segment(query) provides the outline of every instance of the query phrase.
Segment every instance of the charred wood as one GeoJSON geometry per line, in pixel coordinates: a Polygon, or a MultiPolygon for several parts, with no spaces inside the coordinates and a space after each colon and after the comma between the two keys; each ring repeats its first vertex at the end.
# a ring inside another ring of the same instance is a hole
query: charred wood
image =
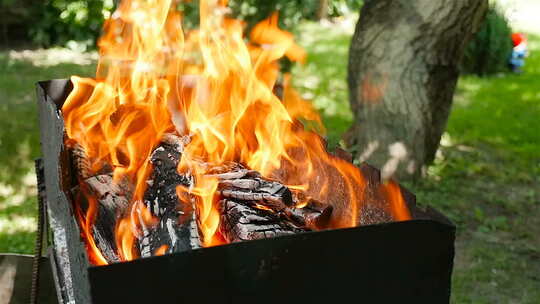
{"type": "Polygon", "coordinates": [[[301,193],[296,193],[295,197],[298,199],[303,206],[301,207],[286,208],[283,213],[297,225],[313,230],[319,230],[328,228],[329,226],[333,210],[332,205],[323,204],[320,202],[308,197],[304,197],[301,193]]]}
{"type": "MultiPolygon", "coordinates": [[[[221,218],[219,230],[221,234],[226,241],[231,243],[252,240],[262,239],[298,233],[308,231],[307,229],[296,227],[289,221],[280,216],[265,209],[260,209],[246,205],[245,202],[240,203],[232,199],[224,199],[219,202],[221,218]]],[[[252,206],[256,205],[256,202],[251,202],[252,206]]]]}
{"type": "Polygon", "coordinates": [[[269,180],[262,177],[258,172],[245,169],[238,164],[234,166],[235,171],[213,175],[218,178],[219,182],[218,192],[222,198],[245,204],[250,207],[258,208],[258,206],[262,206],[285,218],[298,226],[313,230],[322,229],[328,224],[333,210],[332,206],[326,205],[305,196],[300,192],[293,193],[284,185],[276,181],[269,180]]]}
{"type": "Polygon", "coordinates": [[[337,147],[332,154],[337,157],[351,163],[353,162],[353,158],[352,154],[345,150],[338,147],[337,147]]]}
{"type": "MultiPolygon", "coordinates": [[[[206,176],[216,178],[219,183],[217,193],[220,197],[219,209],[221,218],[220,231],[226,242],[235,242],[265,238],[328,228],[333,208],[290,189],[279,182],[265,178],[260,173],[248,169],[237,163],[230,162],[216,167],[206,163],[206,176]]],[[[140,232],[137,244],[141,257],[148,257],[153,255],[185,251],[200,247],[201,243],[195,211],[196,197],[187,191],[177,191],[181,188],[188,189],[196,183],[190,173],[179,173],[178,168],[184,148],[189,142],[189,138],[166,134],[160,143],[151,155],[149,161],[152,166],[152,172],[147,181],[147,188],[143,197],[143,203],[154,219],[149,222],[139,213],[140,232]]],[[[132,198],[132,185],[128,182],[115,183],[111,173],[92,176],[90,163],[81,145],[72,145],[72,157],[73,167],[77,170],[81,187],[97,200],[98,209],[92,231],[96,245],[102,252],[108,262],[116,262],[120,260],[116,249],[114,230],[119,219],[127,214],[132,198]]]]}
{"type": "Polygon", "coordinates": [[[113,181],[112,173],[108,172],[101,175],[102,172],[96,174],[92,172],[90,162],[84,149],[80,144],[75,143],[70,145],[69,149],[73,168],[76,172],[78,183],[72,190],[78,204],[76,207],[86,217],[91,204],[96,204],[96,209],[92,225],[92,234],[95,243],[105,259],[110,263],[119,262],[120,260],[117,251],[114,234],[114,230],[117,222],[127,211],[132,192],[130,183],[125,180],[118,182],[113,181]]]}
{"type": "Polygon", "coordinates": [[[81,180],[85,180],[93,176],[102,175],[112,174],[112,167],[107,163],[103,161],[99,162],[97,165],[92,163],[84,147],[78,143],[71,140],[68,140],[67,144],[69,152],[71,163],[72,168],[75,172],[74,176],[76,179],[75,184],[81,180]]]}
{"type": "Polygon", "coordinates": [[[111,175],[100,175],[86,178],[81,186],[73,189],[81,197],[76,201],[81,202],[86,202],[86,205],[79,206],[85,214],[92,203],[88,200],[93,198],[98,206],[92,228],[92,235],[97,246],[106,260],[111,263],[120,261],[117,251],[114,234],[114,230],[119,219],[125,215],[128,209],[131,192],[129,183],[115,183],[111,175]]]}
{"type": "Polygon", "coordinates": [[[150,158],[153,169],[144,198],[144,203],[153,216],[160,220],[155,227],[143,227],[143,235],[140,240],[139,246],[142,257],[152,256],[161,248],[167,248],[163,253],[180,252],[200,247],[200,243],[195,216],[194,207],[195,199],[189,196],[179,197],[177,190],[178,186],[188,187],[193,184],[193,180],[190,176],[179,174],[177,168],[180,161],[184,146],[189,142],[187,137],[181,138],[171,134],[166,134],[161,143],[153,152],[150,158]]]}
{"type": "Polygon", "coordinates": [[[76,172],[78,177],[83,180],[91,177],[91,165],[89,160],[83,147],[79,143],[74,143],[70,148],[72,163],[76,172]]]}
{"type": "Polygon", "coordinates": [[[258,172],[246,169],[237,163],[234,167],[234,171],[210,175],[206,175],[209,177],[216,177],[219,182],[219,186],[218,191],[220,195],[226,198],[236,199],[246,201],[261,201],[264,205],[273,210],[278,212],[294,204],[291,191],[281,183],[263,178],[258,172]]]}

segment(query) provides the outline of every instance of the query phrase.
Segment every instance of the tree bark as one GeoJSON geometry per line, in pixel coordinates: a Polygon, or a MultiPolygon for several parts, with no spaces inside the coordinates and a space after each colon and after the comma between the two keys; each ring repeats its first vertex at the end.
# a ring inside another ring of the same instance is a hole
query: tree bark
{"type": "Polygon", "coordinates": [[[482,23],[488,7],[488,0],[459,0],[455,1],[435,0],[367,0],[361,10],[361,15],[351,42],[349,61],[348,78],[351,108],[356,121],[347,134],[347,142],[357,152],[355,158],[381,168],[384,177],[394,176],[403,180],[414,180],[424,172],[426,165],[433,161],[442,134],[446,125],[459,73],[458,64],[468,42],[482,23]]]}
{"type": "Polygon", "coordinates": [[[328,0],[319,0],[318,8],[317,11],[316,16],[317,20],[321,20],[326,19],[328,18],[329,2],[328,0]]]}

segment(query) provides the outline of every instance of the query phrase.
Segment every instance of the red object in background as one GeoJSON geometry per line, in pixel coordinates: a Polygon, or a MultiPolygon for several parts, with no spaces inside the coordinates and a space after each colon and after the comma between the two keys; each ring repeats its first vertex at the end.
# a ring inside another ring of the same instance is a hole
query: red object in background
{"type": "Polygon", "coordinates": [[[513,45],[514,47],[520,44],[525,41],[526,41],[526,38],[524,34],[522,33],[513,33],[511,36],[513,43],[513,45]]]}

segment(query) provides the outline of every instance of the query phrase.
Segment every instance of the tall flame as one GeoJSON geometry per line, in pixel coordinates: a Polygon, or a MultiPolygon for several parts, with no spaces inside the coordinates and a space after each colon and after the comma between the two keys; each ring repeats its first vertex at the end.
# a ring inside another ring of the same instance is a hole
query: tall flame
{"type": "MultiPolygon", "coordinates": [[[[357,226],[365,181],[359,170],[350,163],[326,152],[324,140],[314,132],[306,130],[300,120],[312,121],[317,129],[323,130],[321,121],[315,110],[293,90],[288,74],[283,77],[283,96],[278,96],[273,92],[280,77],[278,60],[285,57],[292,61],[303,62],[307,54],[295,42],[292,34],[278,28],[276,13],[254,27],[247,42],[243,35],[244,23],[226,16],[226,1],[200,0],[200,29],[185,32],[182,28],[182,14],[174,9],[178,1],[168,0],[125,0],[104,26],[104,34],[99,41],[100,59],[95,79],[72,77],[74,88],[63,107],[67,135],[85,148],[95,171],[107,164],[113,168],[115,181],[126,178],[136,185],[130,212],[116,227],[116,241],[123,261],[137,258],[134,243],[142,225],[153,225],[155,221],[141,202],[150,170],[147,160],[165,132],[175,132],[192,137],[185,149],[178,170],[190,173],[196,182],[192,189],[177,189],[198,195],[197,215],[205,246],[221,244],[218,234],[219,216],[216,206],[217,180],[206,177],[203,163],[220,164],[230,161],[239,162],[269,178],[277,179],[296,191],[302,191],[314,199],[334,205],[335,215],[332,228],[357,226]]],[[[92,239],[87,217],[80,217],[86,239],[92,239]]],[[[100,260],[98,252],[93,259],[100,260]]]]}

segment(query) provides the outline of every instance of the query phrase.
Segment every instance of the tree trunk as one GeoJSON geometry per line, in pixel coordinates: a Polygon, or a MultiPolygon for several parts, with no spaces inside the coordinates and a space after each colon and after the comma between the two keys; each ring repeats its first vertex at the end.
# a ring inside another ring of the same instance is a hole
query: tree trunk
{"type": "Polygon", "coordinates": [[[403,180],[417,179],[425,170],[425,166],[433,160],[442,134],[446,125],[459,73],[458,64],[468,42],[483,20],[488,7],[488,0],[458,0],[454,1],[436,0],[367,0],[361,10],[361,15],[351,42],[348,75],[351,108],[356,120],[347,135],[347,143],[357,151],[356,158],[381,168],[384,177],[395,176],[403,180]]]}
{"type": "Polygon", "coordinates": [[[328,15],[329,4],[328,0],[319,0],[319,3],[316,16],[317,20],[327,19],[328,15]]]}

